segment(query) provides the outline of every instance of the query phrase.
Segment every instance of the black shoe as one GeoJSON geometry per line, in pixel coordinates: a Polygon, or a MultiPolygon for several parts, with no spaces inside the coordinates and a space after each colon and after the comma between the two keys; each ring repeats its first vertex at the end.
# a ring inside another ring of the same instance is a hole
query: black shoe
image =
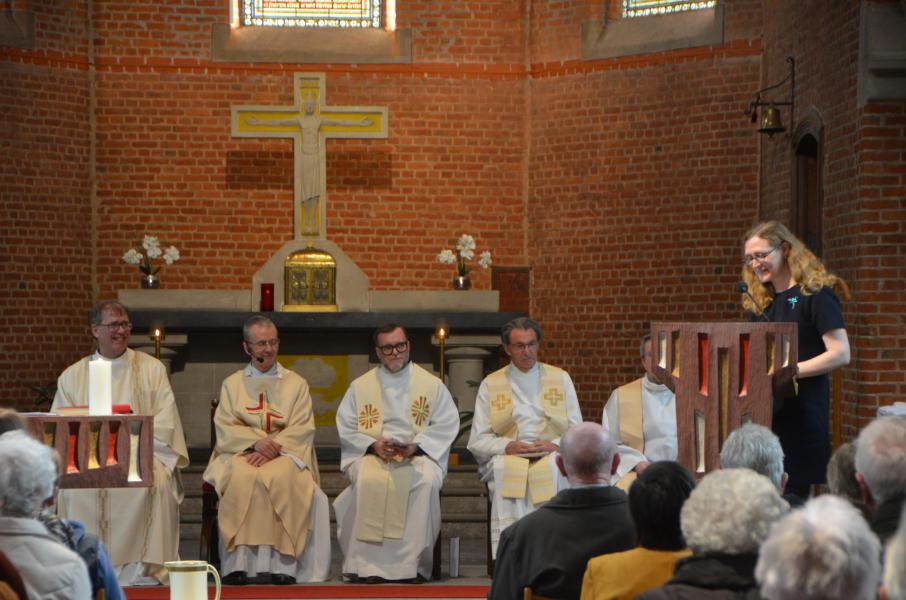
{"type": "Polygon", "coordinates": [[[271,583],[275,585],[291,585],[296,583],[295,577],[289,575],[277,573],[273,573],[270,575],[271,583]]]}
{"type": "Polygon", "coordinates": [[[388,583],[388,580],[378,576],[367,576],[369,577],[359,578],[359,583],[372,584],[381,584],[388,583]]]}
{"type": "Polygon", "coordinates": [[[343,580],[348,583],[359,583],[360,579],[358,575],[354,573],[343,573],[342,576],[343,580]]]}
{"type": "Polygon", "coordinates": [[[239,586],[248,585],[248,577],[246,571],[234,571],[223,577],[221,581],[223,585],[239,586]]]}

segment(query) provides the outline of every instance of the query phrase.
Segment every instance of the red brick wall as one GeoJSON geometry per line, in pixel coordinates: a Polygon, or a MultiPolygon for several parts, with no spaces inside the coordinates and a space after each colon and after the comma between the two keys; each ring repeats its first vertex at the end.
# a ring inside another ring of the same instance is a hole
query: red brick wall
{"type": "MultiPolygon", "coordinates": [[[[570,24],[537,40],[536,56],[545,56],[545,64],[536,64],[532,83],[529,198],[530,261],[533,267],[532,311],[546,329],[545,360],[564,366],[574,377],[586,417],[597,420],[612,389],[640,375],[638,340],[651,321],[739,319],[738,299],[732,288],[739,277],[740,238],[756,214],[757,138],[742,113],[750,94],[757,88],[760,66],[758,2],[733,2],[727,6],[727,38],[724,46],[588,62],[576,60],[577,48],[556,46],[556,40],[579,28],[583,15],[573,10],[570,24]]],[[[535,3],[537,18],[553,17],[553,3],[535,3]]]]}
{"type": "MultiPolygon", "coordinates": [[[[845,278],[853,290],[853,299],[842,304],[852,350],[851,364],[842,370],[843,439],[850,439],[876,414],[877,406],[906,398],[906,326],[906,301],[902,253],[906,239],[906,215],[903,211],[903,199],[906,195],[906,122],[903,103],[857,105],[860,2],[827,3],[814,0],[805,2],[766,1],[766,13],[777,16],[765,22],[764,85],[778,81],[786,74],[785,56],[793,55],[797,60],[796,97],[797,124],[806,110],[819,115],[824,127],[823,180],[823,258],[829,269],[845,278]]],[[[791,169],[794,152],[787,137],[775,136],[774,140],[762,139],[762,217],[790,221],[791,169]]]]}
{"type": "Polygon", "coordinates": [[[91,246],[88,157],[89,151],[88,86],[85,33],[85,14],[79,5],[61,11],[59,2],[30,2],[30,8],[36,15],[36,52],[21,52],[0,47],[0,239],[0,390],[0,405],[15,405],[29,409],[36,395],[28,386],[44,386],[52,382],[74,355],[90,350],[84,327],[85,309],[91,301],[91,246]]]}

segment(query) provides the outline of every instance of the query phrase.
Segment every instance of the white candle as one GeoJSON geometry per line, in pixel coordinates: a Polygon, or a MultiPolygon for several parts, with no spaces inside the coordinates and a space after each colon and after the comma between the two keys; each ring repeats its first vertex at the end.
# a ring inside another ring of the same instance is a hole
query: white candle
{"type": "Polygon", "coordinates": [[[89,383],[88,414],[92,416],[108,416],[112,414],[112,365],[110,361],[100,358],[89,362],[89,383]]]}

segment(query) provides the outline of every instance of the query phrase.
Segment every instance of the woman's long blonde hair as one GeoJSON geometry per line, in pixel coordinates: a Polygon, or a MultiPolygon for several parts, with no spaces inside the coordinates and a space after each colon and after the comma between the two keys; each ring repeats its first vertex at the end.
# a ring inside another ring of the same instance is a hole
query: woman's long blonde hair
{"type": "MultiPolygon", "coordinates": [[[[827,271],[823,264],[788,228],[778,221],[766,221],[755,226],[746,233],[744,241],[757,237],[765,240],[782,252],[784,243],[789,247],[785,259],[793,279],[799,284],[803,295],[809,295],[818,291],[825,286],[831,287],[848,299],[850,298],[850,290],[843,279],[827,271]]],[[[766,307],[773,301],[774,295],[773,287],[762,284],[749,264],[744,264],[742,268],[742,278],[748,286],[749,292],[756,302],[743,293],[742,304],[744,309],[756,315],[763,313],[761,307],[766,307]]]]}

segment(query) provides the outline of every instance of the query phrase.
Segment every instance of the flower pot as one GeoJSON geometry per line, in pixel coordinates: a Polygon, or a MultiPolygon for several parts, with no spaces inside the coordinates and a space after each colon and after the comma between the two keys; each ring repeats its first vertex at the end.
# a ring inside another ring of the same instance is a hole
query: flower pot
{"type": "Polygon", "coordinates": [[[471,281],[468,275],[454,277],[452,285],[455,290],[469,290],[471,287],[471,281]]]}
{"type": "Polygon", "coordinates": [[[142,276],[141,283],[141,287],[144,289],[156,289],[160,287],[160,280],[158,276],[153,274],[147,274],[142,276]]]}

